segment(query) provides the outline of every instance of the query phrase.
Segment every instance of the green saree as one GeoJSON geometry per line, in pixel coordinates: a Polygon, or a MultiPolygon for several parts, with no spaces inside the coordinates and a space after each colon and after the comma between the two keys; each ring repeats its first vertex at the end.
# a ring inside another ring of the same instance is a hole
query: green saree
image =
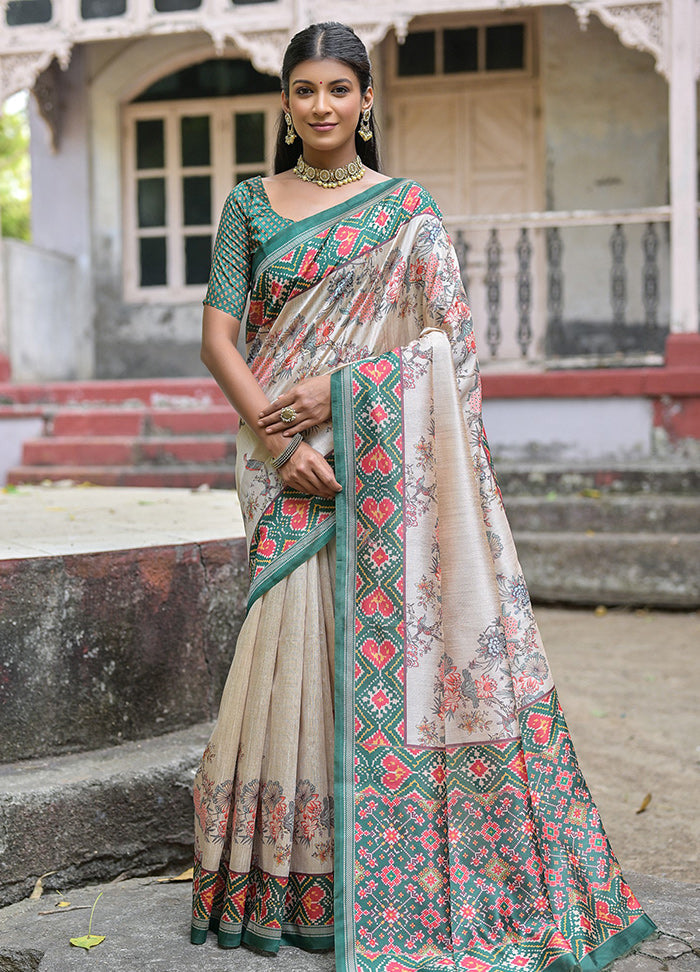
{"type": "Polygon", "coordinates": [[[237,479],[250,549],[250,602],[216,728],[195,781],[196,836],[193,941],[202,942],[212,926],[225,947],[247,942],[274,952],[285,941],[311,950],[335,946],[337,972],[594,970],[602,968],[655,930],[622,877],[581,774],[559,704],[500,497],[481,420],[480,386],[470,316],[453,250],[429,194],[413,183],[391,179],[330,210],[277,232],[255,255],[247,320],[248,363],[271,400],[307,375],[332,372],[332,423],[313,431],[308,440],[333,460],[343,490],[334,503],[285,490],[250,429],[239,433],[237,479]]]}

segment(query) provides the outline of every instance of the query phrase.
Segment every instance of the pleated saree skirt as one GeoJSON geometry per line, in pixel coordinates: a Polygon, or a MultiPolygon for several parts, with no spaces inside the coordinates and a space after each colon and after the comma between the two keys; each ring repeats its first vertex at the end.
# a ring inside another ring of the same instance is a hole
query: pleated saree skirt
{"type": "Polygon", "coordinates": [[[204,943],[209,928],[217,932],[219,945],[232,948],[244,943],[275,953],[283,942],[313,951],[333,948],[334,622],[335,548],[334,540],[265,593],[252,606],[241,629],[233,661],[223,693],[218,719],[195,778],[195,863],[193,901],[192,942],[204,943]]]}

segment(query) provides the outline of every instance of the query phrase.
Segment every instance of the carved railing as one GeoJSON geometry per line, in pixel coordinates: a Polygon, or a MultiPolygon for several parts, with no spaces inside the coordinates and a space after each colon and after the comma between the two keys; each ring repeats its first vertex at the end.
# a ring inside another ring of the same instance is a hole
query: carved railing
{"type": "Polygon", "coordinates": [[[619,360],[629,364],[661,353],[669,324],[669,235],[670,207],[649,207],[644,209],[599,211],[566,211],[478,216],[449,216],[445,220],[459,258],[464,283],[472,303],[482,357],[509,361],[516,357],[532,360],[550,359],[619,360]]]}

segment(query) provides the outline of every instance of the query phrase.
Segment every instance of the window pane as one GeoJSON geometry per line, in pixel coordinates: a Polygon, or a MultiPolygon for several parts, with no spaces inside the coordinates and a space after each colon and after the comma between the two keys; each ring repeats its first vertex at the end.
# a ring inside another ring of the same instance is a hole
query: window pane
{"type": "Polygon", "coordinates": [[[524,66],[524,24],[518,24],[505,25],[486,27],[486,70],[522,70],[524,66]]]}
{"type": "Polygon", "coordinates": [[[195,65],[191,65],[156,81],[136,98],[136,102],[232,96],[239,94],[248,94],[280,91],[280,82],[278,77],[257,72],[249,61],[241,59],[215,58],[207,60],[195,65]]]}
{"type": "Polygon", "coordinates": [[[190,116],[181,118],[181,124],[182,166],[210,165],[210,120],[208,116],[190,116]]]}
{"type": "Polygon", "coordinates": [[[137,169],[163,168],[165,163],[164,123],[162,119],[155,119],[151,120],[137,120],[136,136],[137,150],[137,169]]]}
{"type": "Polygon", "coordinates": [[[138,180],[138,227],[151,227],[164,226],[166,222],[166,209],[165,178],[147,178],[138,180]]]}
{"type": "Polygon", "coordinates": [[[185,237],[185,278],[186,284],[207,284],[209,277],[211,265],[212,246],[211,236],[185,237]]]}
{"type": "Polygon", "coordinates": [[[156,12],[174,12],[187,10],[198,9],[201,5],[201,0],[155,0],[155,8],[156,12]]]}
{"type": "Polygon", "coordinates": [[[398,46],[398,72],[399,76],[431,75],[435,73],[435,31],[425,31],[408,34],[403,44],[398,46]]]}
{"type": "Polygon", "coordinates": [[[123,15],[126,11],[126,0],[81,0],[81,18],[86,19],[117,16],[123,15]]]}
{"type": "Polygon", "coordinates": [[[185,225],[211,225],[211,180],[209,176],[188,176],[183,178],[183,208],[185,225]]]}
{"type": "Polygon", "coordinates": [[[51,0],[9,0],[6,11],[6,23],[10,26],[17,26],[50,22],[52,17],[52,7],[51,0]]]}
{"type": "Polygon", "coordinates": [[[166,239],[161,237],[140,238],[140,286],[144,287],[165,285],[167,281],[166,268],[166,239]]]}
{"type": "Polygon", "coordinates": [[[444,54],[444,73],[474,72],[478,70],[478,29],[474,27],[460,29],[446,29],[443,34],[444,54]]]}
{"type": "Polygon", "coordinates": [[[263,112],[235,114],[235,159],[237,164],[254,163],[264,161],[265,157],[265,117],[263,112]]]}

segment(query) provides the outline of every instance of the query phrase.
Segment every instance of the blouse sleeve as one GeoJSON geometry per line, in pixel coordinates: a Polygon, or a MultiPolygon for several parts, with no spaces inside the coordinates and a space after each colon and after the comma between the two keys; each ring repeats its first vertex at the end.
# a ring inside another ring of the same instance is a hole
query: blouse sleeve
{"type": "Polygon", "coordinates": [[[240,320],[242,316],[250,285],[250,236],[244,196],[244,185],[240,184],[230,192],[223,209],[217,233],[208,288],[203,303],[220,310],[240,320]]]}

